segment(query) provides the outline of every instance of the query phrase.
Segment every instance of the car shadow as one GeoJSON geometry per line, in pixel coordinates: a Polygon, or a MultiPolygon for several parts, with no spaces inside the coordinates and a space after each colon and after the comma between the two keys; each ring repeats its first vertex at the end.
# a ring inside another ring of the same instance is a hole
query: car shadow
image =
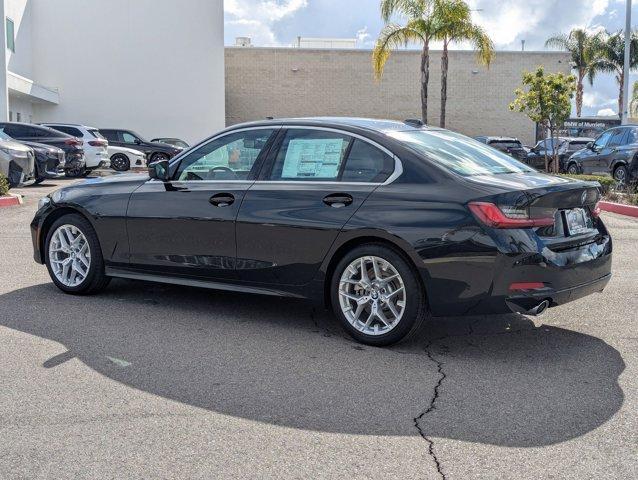
{"type": "Polygon", "coordinates": [[[537,326],[521,315],[435,319],[412,339],[396,347],[383,349],[359,345],[345,336],[329,314],[296,300],[244,295],[115,279],[103,294],[85,297],[63,295],[51,284],[36,285],[0,295],[3,312],[0,325],[63,344],[66,352],[40,360],[43,368],[53,369],[74,358],[113,380],[148,393],[223,414],[300,429],[368,435],[418,436],[413,420],[435,404],[435,408],[419,418],[419,428],[429,436],[508,446],[543,446],[581,436],[603,424],[621,408],[624,396],[617,379],[625,367],[619,352],[598,338],[553,326],[537,326]],[[441,380],[438,397],[433,399],[435,385],[441,380]]]}

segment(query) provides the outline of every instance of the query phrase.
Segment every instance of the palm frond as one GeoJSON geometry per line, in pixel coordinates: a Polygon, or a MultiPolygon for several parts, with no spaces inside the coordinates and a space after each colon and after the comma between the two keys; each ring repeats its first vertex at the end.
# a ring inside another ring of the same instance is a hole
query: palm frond
{"type": "Polygon", "coordinates": [[[396,24],[389,24],[384,27],[379,36],[372,55],[373,66],[376,79],[380,79],[383,74],[385,64],[390,56],[392,50],[402,46],[406,46],[411,42],[425,41],[422,34],[417,30],[408,26],[404,27],[396,24]]]}
{"type": "Polygon", "coordinates": [[[382,19],[388,24],[394,15],[400,15],[411,19],[425,16],[428,9],[431,4],[432,0],[381,0],[380,6],[382,19]]]}

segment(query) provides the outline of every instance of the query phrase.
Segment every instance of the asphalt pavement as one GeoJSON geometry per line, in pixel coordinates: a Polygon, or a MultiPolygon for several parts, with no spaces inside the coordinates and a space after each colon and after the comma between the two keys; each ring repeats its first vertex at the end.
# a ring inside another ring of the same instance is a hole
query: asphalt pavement
{"type": "Polygon", "coordinates": [[[384,349],[362,346],[345,336],[330,314],[299,301],[115,279],[104,293],[88,297],[67,296],[54,288],[44,267],[33,262],[29,226],[38,198],[67,183],[67,179],[15,191],[25,195],[25,204],[0,210],[0,479],[49,478],[230,478],[521,479],[638,479],[638,220],[604,213],[604,218],[614,238],[614,276],[604,292],[551,310],[537,319],[517,315],[433,319],[410,342],[384,349]]]}

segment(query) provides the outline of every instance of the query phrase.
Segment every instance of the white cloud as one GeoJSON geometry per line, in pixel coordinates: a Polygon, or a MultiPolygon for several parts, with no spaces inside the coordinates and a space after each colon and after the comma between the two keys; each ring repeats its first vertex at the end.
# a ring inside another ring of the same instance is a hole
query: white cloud
{"type": "Polygon", "coordinates": [[[280,44],[271,28],[274,23],[294,14],[301,9],[307,7],[308,0],[225,0],[224,9],[226,15],[225,28],[236,36],[247,36],[252,38],[253,44],[265,46],[272,46],[280,44]]]}
{"type": "Polygon", "coordinates": [[[598,110],[597,115],[598,116],[604,116],[602,117],[611,116],[617,116],[617,112],[610,108],[604,108],[606,109],[602,109],[598,110]]]}
{"type": "Polygon", "coordinates": [[[593,108],[598,107],[611,106],[617,103],[617,98],[610,98],[606,97],[601,93],[597,91],[589,92],[585,91],[583,95],[583,104],[585,107],[589,107],[593,108]]]}
{"type": "Polygon", "coordinates": [[[357,42],[359,46],[364,47],[374,44],[373,39],[372,41],[371,36],[368,32],[368,27],[366,26],[361,29],[359,29],[356,33],[357,42]]]}

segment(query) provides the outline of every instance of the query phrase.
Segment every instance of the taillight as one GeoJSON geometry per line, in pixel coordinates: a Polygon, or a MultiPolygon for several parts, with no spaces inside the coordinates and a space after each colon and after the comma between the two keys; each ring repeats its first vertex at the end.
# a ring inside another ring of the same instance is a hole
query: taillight
{"type": "Polygon", "coordinates": [[[510,284],[509,291],[519,291],[536,290],[545,288],[545,284],[542,282],[517,282],[510,284]]]}
{"type": "Polygon", "coordinates": [[[91,140],[87,143],[91,146],[98,147],[107,147],[108,145],[108,141],[104,140],[91,140]]]}
{"type": "Polygon", "coordinates": [[[599,202],[597,202],[593,208],[591,210],[591,215],[595,218],[599,217],[601,210],[599,202]]]}
{"type": "Polygon", "coordinates": [[[77,146],[81,146],[82,145],[82,141],[76,138],[68,138],[70,139],[66,139],[64,143],[67,145],[77,146]]]}
{"type": "Polygon", "coordinates": [[[502,229],[513,228],[522,228],[545,227],[554,225],[554,217],[530,218],[528,210],[523,208],[507,207],[500,208],[495,204],[487,202],[472,202],[467,205],[476,218],[489,227],[502,229]]]}

